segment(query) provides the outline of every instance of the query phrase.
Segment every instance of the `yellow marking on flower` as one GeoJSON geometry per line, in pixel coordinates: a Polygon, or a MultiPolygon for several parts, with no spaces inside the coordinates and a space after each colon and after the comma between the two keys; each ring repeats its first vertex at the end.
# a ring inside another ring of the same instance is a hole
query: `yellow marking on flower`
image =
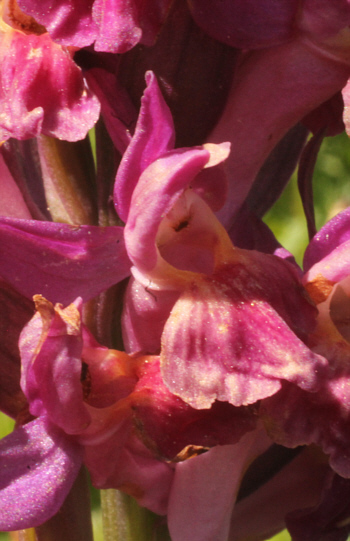
{"type": "Polygon", "coordinates": [[[219,326],[218,324],[218,329],[217,329],[219,334],[224,334],[228,332],[228,325],[226,324],[220,324],[219,326]]]}
{"type": "Polygon", "coordinates": [[[182,449],[175,457],[171,462],[177,463],[178,462],[182,462],[189,459],[200,455],[208,451],[210,447],[206,447],[194,445],[188,445],[182,449]]]}
{"type": "Polygon", "coordinates": [[[40,58],[42,55],[42,49],[38,48],[31,48],[27,56],[28,61],[29,60],[35,58],[40,58]]]}
{"type": "Polygon", "coordinates": [[[203,145],[203,148],[207,150],[210,154],[209,160],[204,168],[212,167],[226,160],[230,153],[230,143],[228,142],[219,144],[207,143],[203,145]]]}
{"type": "Polygon", "coordinates": [[[327,299],[333,288],[335,282],[329,280],[320,274],[319,274],[304,286],[311,299],[316,303],[314,304],[319,304],[327,299]]]}
{"type": "Polygon", "coordinates": [[[60,304],[55,304],[55,310],[63,320],[67,326],[67,335],[80,335],[81,321],[80,313],[76,306],[73,303],[64,309],[62,309],[60,304]]]}

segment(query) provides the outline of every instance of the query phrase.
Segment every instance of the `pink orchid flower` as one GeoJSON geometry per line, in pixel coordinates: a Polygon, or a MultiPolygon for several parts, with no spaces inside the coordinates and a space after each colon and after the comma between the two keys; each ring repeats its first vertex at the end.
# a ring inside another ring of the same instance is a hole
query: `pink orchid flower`
{"type": "MultiPolygon", "coordinates": [[[[28,465],[27,454],[21,454],[22,440],[29,441],[28,453],[38,465],[30,481],[38,490],[47,471],[52,471],[58,481],[44,507],[41,499],[37,510],[31,503],[36,525],[58,510],[84,459],[97,487],[121,487],[155,512],[168,514],[169,527],[175,540],[204,540],[197,514],[212,511],[206,528],[207,540],[226,538],[241,477],[250,462],[271,443],[256,416],[257,402],[278,392],[286,381],[310,394],[318,390],[326,374],[327,361],[304,345],[314,325],[315,310],[306,297],[296,267],[278,257],[234,248],[228,235],[213,213],[224,202],[226,183],[219,173],[214,183],[207,173],[228,157],[229,147],[225,144],[173,149],[174,133],[170,112],[161,96],[155,77],[149,72],[138,124],[117,176],[114,196],[119,215],[126,221],[125,227],[102,228],[1,218],[0,233],[3,249],[0,255],[0,274],[26,297],[41,290],[51,299],[70,303],[79,292],[85,302],[132,272],[133,276],[126,297],[124,330],[129,352],[138,353],[135,360],[153,352],[159,355],[137,372],[120,374],[120,366],[128,372],[136,362],[125,354],[113,353],[97,345],[80,324],[80,300],[63,309],[37,299],[39,312],[23,332],[20,340],[23,368],[21,384],[32,414],[38,417],[4,440],[2,450],[10,462],[15,455],[19,466],[11,471],[13,492],[4,493],[4,504],[29,486],[23,473],[28,465]],[[212,478],[225,461],[228,468],[237,463],[237,467],[221,486],[223,499],[219,499],[212,478]],[[187,505],[183,494],[204,493],[192,522],[185,520],[187,505]],[[179,454],[182,461],[174,467],[163,460],[174,460],[179,454]],[[192,444],[208,452],[197,457],[192,444]],[[53,466],[44,451],[55,458],[53,466]],[[17,271],[15,278],[12,271],[14,259],[17,271]],[[137,427],[136,434],[130,434],[131,426],[137,427]],[[189,421],[187,433],[181,426],[189,421]],[[169,411],[174,422],[168,425],[169,411]],[[224,429],[232,423],[236,430],[224,429]]],[[[3,527],[19,526],[5,514],[3,527]]],[[[23,524],[35,524],[28,510],[23,524]]]]}
{"type": "Polygon", "coordinates": [[[265,416],[269,433],[278,442],[291,447],[298,445],[317,443],[330,458],[329,462],[334,471],[343,477],[348,478],[350,474],[349,407],[349,330],[349,277],[350,273],[349,260],[349,222],[350,213],[347,209],[326,224],[312,240],[306,250],[304,259],[305,273],[303,280],[305,286],[318,308],[317,324],[310,336],[309,344],[312,350],[328,359],[330,367],[329,375],[322,385],[319,391],[311,395],[286,385],[283,392],[262,402],[262,411],[265,416]]]}
{"type": "Polygon", "coordinates": [[[81,324],[81,298],[64,309],[59,304],[55,307],[42,297],[36,296],[37,312],[22,332],[19,343],[22,362],[21,387],[28,402],[29,414],[21,413],[23,425],[1,441],[0,450],[2,465],[0,504],[0,529],[5,530],[21,529],[39,525],[58,511],[71,487],[84,460],[89,468],[96,486],[122,488],[130,493],[132,487],[138,487],[138,492],[132,492],[144,505],[161,514],[165,514],[170,482],[174,473],[169,465],[153,458],[151,453],[132,433],[131,416],[132,392],[137,381],[138,367],[143,361],[100,346],[81,324]],[[16,500],[16,509],[10,503],[16,500]]]}
{"type": "Polygon", "coordinates": [[[1,4],[0,45],[0,64],[1,68],[0,87],[0,142],[10,138],[25,139],[44,134],[70,141],[83,139],[99,117],[100,105],[98,100],[88,87],[80,69],[72,59],[73,51],[54,43],[43,27],[30,17],[21,12],[15,4],[4,0],[1,4]]]}
{"type": "Polygon", "coordinates": [[[19,343],[22,362],[21,386],[28,403],[29,413],[21,412],[22,422],[26,422],[0,442],[2,468],[0,478],[0,526],[2,531],[37,526],[57,512],[72,485],[83,461],[90,472],[93,484],[99,488],[118,488],[135,497],[140,503],[158,514],[167,514],[173,541],[211,539],[214,534],[225,540],[242,472],[256,455],[271,444],[263,430],[254,430],[255,420],[252,411],[243,412],[226,404],[204,412],[195,410],[170,393],[161,381],[158,358],[135,357],[100,346],[81,322],[81,299],[63,309],[59,304],[55,307],[41,296],[35,296],[37,312],[22,332],[19,343]],[[197,512],[192,513],[191,520],[185,520],[188,507],[186,499],[199,490],[203,493],[197,512]],[[204,524],[196,518],[207,508],[207,520],[204,524]],[[229,475],[222,468],[223,463],[233,472],[229,475]],[[216,491],[220,485],[221,494],[219,498],[216,491]],[[10,504],[16,498],[16,509],[10,504]],[[154,445],[158,438],[158,454],[154,445]]]}
{"type": "Polygon", "coordinates": [[[53,40],[60,44],[81,48],[94,43],[96,51],[102,51],[116,53],[122,53],[128,50],[140,42],[147,45],[152,44],[165,18],[170,4],[170,0],[153,0],[142,3],[135,0],[111,0],[105,1],[97,0],[81,1],[67,0],[45,0],[41,2],[34,0],[19,0],[19,5],[24,12],[30,14],[46,28],[53,40]]]}
{"type": "Polygon", "coordinates": [[[132,351],[160,350],[162,378],[169,389],[195,408],[207,408],[217,399],[239,406],[253,403],[276,392],[284,378],[310,390],[316,383],[315,375],[325,363],[321,357],[314,356],[296,335],[302,335],[312,320],[313,309],[302,294],[294,267],[276,257],[234,248],[226,232],[216,218],[206,201],[215,206],[224,192],[219,175],[216,185],[208,183],[205,174],[206,168],[214,167],[228,156],[226,145],[210,145],[196,148],[172,150],[173,130],[170,115],[155,85],[155,80],[148,75],[148,86],[133,140],[123,158],[116,180],[115,199],[118,212],[126,222],[125,231],[126,248],[131,261],[133,278],[126,301],[124,326],[127,348],[132,351]],[[160,114],[163,118],[155,137],[149,138],[147,126],[153,126],[160,114]],[[158,317],[151,319],[152,305],[158,317]],[[138,315],[144,321],[140,330],[138,315]],[[150,338],[143,342],[143,337],[148,333],[150,338]],[[304,321],[300,321],[300,313],[305,315],[304,321]],[[288,302],[282,291],[287,291],[288,302]]]}

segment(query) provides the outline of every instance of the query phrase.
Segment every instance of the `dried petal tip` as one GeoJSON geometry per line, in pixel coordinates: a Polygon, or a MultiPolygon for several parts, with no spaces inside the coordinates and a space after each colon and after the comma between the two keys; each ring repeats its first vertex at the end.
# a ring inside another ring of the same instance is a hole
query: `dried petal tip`
{"type": "Polygon", "coordinates": [[[88,426],[91,419],[83,401],[83,391],[81,383],[82,359],[81,361],[83,343],[81,333],[81,319],[80,312],[82,302],[80,298],[64,309],[59,305],[54,306],[38,294],[35,298],[39,310],[21,333],[19,344],[22,361],[22,367],[21,386],[30,404],[30,412],[36,416],[48,416],[51,422],[57,425],[69,434],[77,433],[88,426]]]}
{"type": "Polygon", "coordinates": [[[53,316],[55,311],[52,303],[46,299],[41,295],[33,295],[33,300],[35,304],[35,309],[39,312],[42,317],[43,320],[50,318],[53,316]]]}

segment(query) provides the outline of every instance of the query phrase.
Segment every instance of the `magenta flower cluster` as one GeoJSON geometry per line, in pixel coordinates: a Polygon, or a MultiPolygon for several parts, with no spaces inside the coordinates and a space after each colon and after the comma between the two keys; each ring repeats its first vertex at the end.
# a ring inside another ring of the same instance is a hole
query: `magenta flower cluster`
{"type": "Polygon", "coordinates": [[[42,527],[61,511],[84,464],[95,487],[120,489],[166,521],[171,541],[237,541],[265,539],[287,526],[293,541],[346,541],[350,528],[350,209],[345,209],[316,232],[311,187],[316,156],[323,138],[349,129],[350,7],[349,0],[154,0],[0,0],[0,42],[0,294],[1,298],[0,409],[16,421],[16,429],[0,442],[0,530],[8,531],[42,527]],[[261,219],[277,200],[298,164],[300,189],[310,237],[302,271],[261,219]]]}

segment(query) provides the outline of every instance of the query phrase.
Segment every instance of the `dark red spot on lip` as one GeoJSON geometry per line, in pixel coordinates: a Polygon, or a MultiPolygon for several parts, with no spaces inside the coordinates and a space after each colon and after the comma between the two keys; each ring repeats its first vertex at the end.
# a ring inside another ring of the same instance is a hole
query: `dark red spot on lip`
{"type": "Polygon", "coordinates": [[[22,31],[27,34],[32,34],[41,35],[46,33],[46,29],[40,24],[32,17],[28,15],[21,11],[17,4],[17,0],[9,0],[7,8],[7,16],[9,20],[12,27],[18,30],[22,31]]]}
{"type": "Polygon", "coordinates": [[[92,386],[91,381],[91,377],[89,369],[88,364],[83,361],[82,362],[82,367],[80,379],[83,389],[83,396],[86,401],[88,399],[91,392],[91,388],[92,386]]]}
{"type": "Polygon", "coordinates": [[[181,222],[176,226],[174,228],[175,231],[178,232],[185,228],[189,225],[189,220],[185,220],[181,222]]]}

